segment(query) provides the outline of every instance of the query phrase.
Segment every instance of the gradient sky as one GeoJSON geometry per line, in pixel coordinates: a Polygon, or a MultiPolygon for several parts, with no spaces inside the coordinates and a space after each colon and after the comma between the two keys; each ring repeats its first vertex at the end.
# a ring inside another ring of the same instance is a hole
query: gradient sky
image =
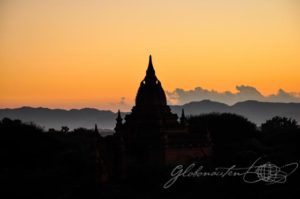
{"type": "Polygon", "coordinates": [[[153,64],[165,90],[171,91],[177,88],[192,89],[198,86],[209,89],[213,89],[221,92],[227,90],[235,92],[235,85],[252,85],[266,95],[274,93],[280,88],[292,92],[300,92],[300,1],[294,0],[106,0],[0,0],[0,107],[39,106],[54,108],[70,108],[93,107],[105,109],[127,108],[123,103],[132,104],[140,82],[144,77],[150,53],[153,57],[153,64]]]}

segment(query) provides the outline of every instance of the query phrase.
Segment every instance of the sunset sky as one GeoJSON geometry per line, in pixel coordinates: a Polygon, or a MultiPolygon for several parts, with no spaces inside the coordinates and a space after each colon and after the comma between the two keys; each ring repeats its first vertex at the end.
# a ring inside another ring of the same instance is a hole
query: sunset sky
{"type": "Polygon", "coordinates": [[[178,88],[188,90],[199,87],[220,92],[229,91],[236,93],[236,85],[249,85],[255,87],[264,95],[271,95],[281,88],[288,92],[300,93],[300,0],[294,0],[25,0],[0,0],[0,108],[26,106],[58,108],[72,108],[93,107],[103,109],[125,109],[132,105],[140,82],[144,77],[149,54],[152,54],[155,71],[165,90],[170,92],[178,88]]]}

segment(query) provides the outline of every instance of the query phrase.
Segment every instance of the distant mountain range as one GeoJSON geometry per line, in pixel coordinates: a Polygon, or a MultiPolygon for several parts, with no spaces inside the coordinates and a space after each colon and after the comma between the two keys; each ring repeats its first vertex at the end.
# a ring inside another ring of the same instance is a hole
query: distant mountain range
{"type": "Polygon", "coordinates": [[[0,119],[7,117],[13,119],[19,119],[25,122],[33,122],[39,126],[44,127],[47,131],[50,127],[59,130],[60,130],[62,126],[66,126],[72,129],[81,127],[91,129],[95,128],[96,123],[97,127],[100,131],[105,132],[109,129],[113,129],[115,124],[116,113],[109,111],[100,110],[91,108],[75,109],[68,110],[60,109],[53,109],[38,107],[40,108],[24,107],[20,108],[10,109],[0,109],[0,119]]]}
{"type": "Polygon", "coordinates": [[[243,116],[247,118],[258,125],[275,116],[281,116],[290,117],[297,120],[300,124],[300,103],[278,103],[268,102],[250,101],[239,102],[231,106],[226,104],[212,101],[208,100],[204,100],[199,102],[193,102],[189,103],[179,106],[172,106],[172,111],[175,113],[180,114],[182,107],[185,111],[186,115],[194,115],[213,112],[224,112],[235,113],[243,116]]]}
{"type": "MultiPolygon", "coordinates": [[[[22,108],[8,109],[0,109],[0,119],[7,117],[13,119],[19,119],[25,122],[32,122],[46,129],[50,128],[59,129],[63,126],[67,126],[71,129],[82,127],[90,129],[94,128],[96,123],[100,131],[107,132],[109,135],[109,129],[113,129],[115,125],[115,121],[117,114],[111,111],[107,111],[90,108],[66,110],[60,109],[37,108],[27,107],[20,107],[22,108]]],[[[247,118],[258,125],[274,116],[282,116],[294,118],[300,123],[300,103],[273,103],[269,102],[247,101],[237,103],[231,106],[221,103],[207,100],[197,102],[193,102],[182,105],[171,106],[172,112],[176,113],[180,116],[182,108],[184,109],[186,115],[195,115],[213,112],[227,112],[239,114],[247,118]]],[[[126,113],[122,113],[123,117],[126,113]]]]}

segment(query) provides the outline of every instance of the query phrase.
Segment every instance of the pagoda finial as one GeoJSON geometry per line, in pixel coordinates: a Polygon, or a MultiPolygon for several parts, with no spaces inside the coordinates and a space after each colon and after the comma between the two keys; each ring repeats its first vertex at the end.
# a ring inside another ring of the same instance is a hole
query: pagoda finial
{"type": "Polygon", "coordinates": [[[114,128],[116,132],[120,131],[120,129],[121,129],[123,124],[122,121],[123,120],[121,116],[120,110],[118,110],[116,121],[117,121],[115,128],[114,128]]]}
{"type": "Polygon", "coordinates": [[[182,109],[180,120],[180,122],[182,125],[186,125],[187,122],[187,118],[186,120],[184,109],[182,109]]]}
{"type": "Polygon", "coordinates": [[[152,55],[150,53],[149,58],[149,65],[152,65],[152,55]]]}
{"type": "Polygon", "coordinates": [[[118,112],[117,119],[116,119],[118,123],[119,121],[122,122],[122,119],[121,114],[119,109],[118,112]]]}
{"type": "Polygon", "coordinates": [[[183,107],[182,110],[181,117],[185,118],[185,113],[183,107]]]}
{"type": "Polygon", "coordinates": [[[97,133],[99,133],[98,127],[96,123],[95,126],[95,130],[93,130],[97,133]]]}
{"type": "Polygon", "coordinates": [[[152,57],[150,54],[149,58],[149,62],[148,67],[146,73],[147,76],[155,76],[155,72],[152,62],[152,57]]]}

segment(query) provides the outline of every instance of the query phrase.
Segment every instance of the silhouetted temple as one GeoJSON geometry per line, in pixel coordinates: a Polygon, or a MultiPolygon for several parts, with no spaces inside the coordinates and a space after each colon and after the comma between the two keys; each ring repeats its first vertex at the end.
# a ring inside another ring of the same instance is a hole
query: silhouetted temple
{"type": "Polygon", "coordinates": [[[151,54],[150,56],[145,78],[141,82],[137,94],[134,106],[131,113],[125,116],[125,120],[123,124],[120,112],[118,114],[117,123],[115,128],[116,134],[119,138],[122,151],[122,164],[128,165],[141,164],[141,163],[148,166],[158,166],[174,164],[179,162],[182,163],[187,162],[193,159],[209,155],[210,151],[207,146],[207,140],[205,140],[197,134],[190,134],[188,131],[187,121],[183,111],[179,122],[178,120],[178,116],[171,112],[170,108],[167,104],[167,101],[165,93],[160,82],[156,76],[152,61],[151,54]]]}

